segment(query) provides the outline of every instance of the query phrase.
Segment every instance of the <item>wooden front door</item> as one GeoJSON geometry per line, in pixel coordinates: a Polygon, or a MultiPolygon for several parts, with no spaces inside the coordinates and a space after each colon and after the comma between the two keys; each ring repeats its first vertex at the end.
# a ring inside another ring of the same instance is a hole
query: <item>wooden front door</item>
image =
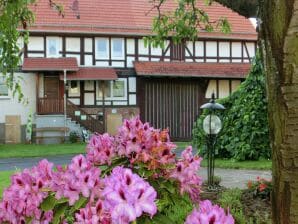
{"type": "Polygon", "coordinates": [[[59,77],[53,76],[55,77],[45,76],[44,79],[44,96],[45,98],[54,99],[58,99],[59,97],[59,77]]]}
{"type": "Polygon", "coordinates": [[[45,76],[44,79],[44,97],[38,99],[38,111],[37,109],[38,114],[60,114],[64,112],[63,91],[63,84],[64,83],[59,80],[59,76],[45,76]]]}
{"type": "Polygon", "coordinates": [[[143,100],[139,99],[139,103],[141,110],[141,116],[142,120],[148,122],[156,128],[169,128],[171,139],[180,140],[191,140],[194,123],[200,112],[200,106],[204,103],[205,97],[204,95],[206,87],[206,83],[204,80],[194,79],[165,79],[157,78],[145,79],[141,80],[143,88],[138,91],[143,93],[143,100]]]}

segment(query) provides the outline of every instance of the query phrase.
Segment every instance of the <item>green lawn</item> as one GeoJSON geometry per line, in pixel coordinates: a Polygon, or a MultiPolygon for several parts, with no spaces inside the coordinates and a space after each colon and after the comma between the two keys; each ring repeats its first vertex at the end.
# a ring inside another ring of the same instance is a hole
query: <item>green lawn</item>
{"type": "MultiPolygon", "coordinates": [[[[240,169],[259,170],[271,170],[272,166],[272,161],[270,160],[249,161],[236,161],[228,159],[216,159],[215,162],[215,167],[217,168],[236,169],[240,169]]],[[[207,165],[207,159],[204,159],[201,164],[202,167],[206,167],[207,165]]]]}
{"type": "Polygon", "coordinates": [[[0,174],[0,198],[2,198],[2,194],[5,187],[7,187],[10,183],[10,176],[16,171],[1,171],[0,174]]]}
{"type": "Polygon", "coordinates": [[[80,143],[76,143],[78,144],[67,144],[47,145],[25,144],[16,144],[12,145],[6,144],[0,144],[0,158],[29,157],[43,157],[47,156],[58,155],[75,154],[84,153],[85,151],[86,144],[80,143]]]}

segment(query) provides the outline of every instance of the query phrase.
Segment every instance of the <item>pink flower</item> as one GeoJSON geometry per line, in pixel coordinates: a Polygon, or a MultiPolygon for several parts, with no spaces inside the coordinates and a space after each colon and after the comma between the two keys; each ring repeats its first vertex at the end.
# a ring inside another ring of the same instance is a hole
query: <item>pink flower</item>
{"type": "Polygon", "coordinates": [[[154,202],[156,198],[157,194],[155,190],[143,179],[137,175],[132,173],[130,169],[119,167],[115,167],[110,176],[104,179],[105,187],[101,195],[105,198],[104,205],[107,209],[111,211],[112,223],[118,224],[119,223],[128,223],[134,221],[136,218],[141,216],[143,212],[150,214],[152,216],[157,212],[157,208],[154,202]]]}
{"type": "Polygon", "coordinates": [[[39,208],[42,201],[48,196],[47,192],[42,189],[48,188],[52,177],[52,170],[53,164],[43,159],[38,165],[30,170],[26,169],[21,173],[13,175],[11,179],[13,183],[4,191],[3,198],[0,204],[0,223],[4,222],[15,223],[21,223],[25,221],[26,217],[33,217],[32,223],[48,223],[52,220],[51,212],[45,213],[44,216],[39,208]]]}
{"type": "Polygon", "coordinates": [[[199,202],[200,186],[202,183],[202,178],[198,175],[198,171],[200,167],[201,158],[197,156],[193,156],[192,152],[192,148],[193,147],[189,146],[182,153],[182,158],[176,162],[176,168],[171,172],[170,177],[175,179],[179,182],[180,186],[180,191],[182,195],[185,192],[189,193],[189,194],[191,198],[194,202],[199,202]]]}
{"type": "Polygon", "coordinates": [[[101,200],[98,200],[95,206],[91,206],[91,205],[89,202],[86,207],[82,209],[80,209],[79,213],[77,213],[75,214],[76,220],[75,224],[99,224],[97,223],[106,224],[110,224],[111,222],[111,218],[108,212],[104,210],[103,205],[101,200]]]}
{"type": "Polygon", "coordinates": [[[147,123],[142,123],[138,116],[136,118],[129,120],[125,120],[123,126],[119,128],[119,131],[115,138],[116,141],[117,153],[120,156],[124,156],[130,159],[130,161],[132,164],[138,161],[145,163],[150,163],[150,168],[154,169],[158,168],[163,165],[175,162],[175,154],[171,151],[176,148],[176,145],[170,142],[170,139],[168,134],[168,130],[161,131],[152,127],[147,123]]]}
{"type": "Polygon", "coordinates": [[[199,209],[194,209],[191,214],[187,217],[185,224],[234,224],[234,220],[232,216],[228,213],[227,215],[224,210],[224,209],[216,205],[213,206],[211,202],[209,200],[205,200],[200,202],[200,206],[199,209]]]}
{"type": "Polygon", "coordinates": [[[87,146],[87,157],[88,161],[96,165],[102,165],[106,164],[110,165],[113,157],[115,156],[114,142],[114,138],[105,133],[106,134],[100,135],[93,135],[89,142],[87,146]]]}
{"type": "Polygon", "coordinates": [[[87,161],[85,157],[80,154],[72,159],[71,163],[65,170],[60,168],[59,168],[57,172],[53,174],[53,180],[51,185],[51,189],[56,192],[56,198],[59,199],[64,197],[69,199],[69,204],[72,205],[78,200],[81,193],[85,197],[91,196],[91,200],[92,199],[96,198],[100,191],[100,168],[93,167],[91,163],[87,161]]]}

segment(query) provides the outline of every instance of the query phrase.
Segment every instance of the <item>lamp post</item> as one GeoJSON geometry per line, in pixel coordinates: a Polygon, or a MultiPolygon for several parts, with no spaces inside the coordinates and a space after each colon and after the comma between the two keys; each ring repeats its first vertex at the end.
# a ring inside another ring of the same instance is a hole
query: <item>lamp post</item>
{"type": "Polygon", "coordinates": [[[210,189],[214,187],[214,174],[215,154],[215,149],[216,137],[217,135],[220,131],[222,127],[222,123],[220,119],[215,113],[215,111],[220,110],[224,110],[225,108],[224,106],[220,104],[215,102],[215,96],[213,92],[212,95],[211,100],[207,103],[201,106],[200,109],[206,109],[208,110],[208,114],[203,121],[203,129],[206,135],[207,139],[207,157],[208,163],[207,168],[208,188],[210,189]]]}

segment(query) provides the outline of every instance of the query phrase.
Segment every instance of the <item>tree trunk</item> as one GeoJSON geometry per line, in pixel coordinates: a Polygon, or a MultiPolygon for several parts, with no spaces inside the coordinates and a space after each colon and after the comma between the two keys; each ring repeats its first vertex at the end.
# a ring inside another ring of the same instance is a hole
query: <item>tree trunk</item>
{"type": "Polygon", "coordinates": [[[273,191],[272,198],[273,220],[273,224],[293,224],[298,223],[298,0],[265,0],[261,7],[261,16],[262,20],[261,31],[263,42],[263,49],[267,76],[268,104],[270,134],[273,152],[273,191]]]}

